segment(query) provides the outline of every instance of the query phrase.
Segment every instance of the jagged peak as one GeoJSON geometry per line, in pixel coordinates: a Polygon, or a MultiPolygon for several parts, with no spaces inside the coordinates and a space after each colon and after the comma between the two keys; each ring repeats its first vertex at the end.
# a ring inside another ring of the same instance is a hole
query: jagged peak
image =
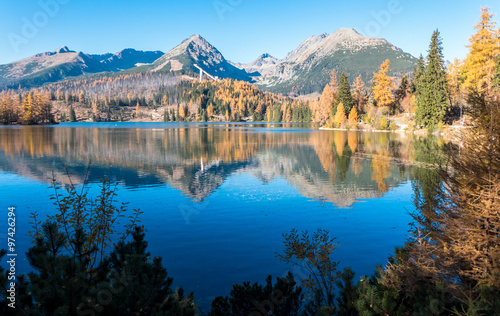
{"type": "Polygon", "coordinates": [[[208,41],[200,35],[198,34],[194,34],[196,35],[193,35],[187,39],[182,42],[184,43],[188,43],[192,42],[199,43],[208,43],[208,41]]]}
{"type": "Polygon", "coordinates": [[[331,35],[362,35],[358,32],[353,28],[339,28],[331,35]]]}
{"type": "Polygon", "coordinates": [[[62,46],[64,47],[61,47],[54,51],[54,53],[67,53],[74,52],[76,51],[72,51],[66,46],[62,46]]]}
{"type": "Polygon", "coordinates": [[[265,53],[263,54],[257,58],[260,59],[267,59],[265,58],[278,59],[268,53],[265,53]]]}
{"type": "Polygon", "coordinates": [[[135,49],[131,48],[126,48],[122,50],[117,53],[118,54],[124,53],[135,52],[139,52],[135,49]]]}

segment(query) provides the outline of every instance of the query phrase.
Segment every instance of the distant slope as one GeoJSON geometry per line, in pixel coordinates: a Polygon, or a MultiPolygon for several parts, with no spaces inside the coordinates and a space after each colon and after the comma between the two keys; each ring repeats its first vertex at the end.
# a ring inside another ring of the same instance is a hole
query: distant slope
{"type": "MultiPolygon", "coordinates": [[[[160,51],[140,51],[133,49],[129,48],[121,51],[113,55],[109,54],[101,55],[104,56],[112,55],[100,61],[104,68],[108,71],[117,72],[123,70],[133,68],[141,64],[149,64],[153,62],[165,54],[160,51]]],[[[101,56],[99,55],[91,55],[94,56],[101,56]]]]}
{"type": "Polygon", "coordinates": [[[279,60],[259,57],[256,61],[246,65],[238,65],[240,68],[259,73],[253,77],[259,87],[275,92],[306,94],[314,92],[320,92],[329,81],[331,69],[336,69],[340,72],[345,72],[352,82],[356,76],[361,75],[366,84],[371,80],[373,74],[384,60],[389,58],[391,65],[392,73],[402,73],[412,71],[416,64],[416,58],[409,54],[404,52],[383,39],[363,36],[352,29],[344,28],[329,35],[325,34],[308,38],[296,49],[288,54],[283,60],[279,60]]]}
{"type": "Polygon", "coordinates": [[[331,70],[336,69],[347,74],[352,83],[357,75],[361,75],[365,83],[369,85],[373,75],[384,60],[389,59],[391,63],[391,75],[411,72],[416,64],[416,58],[396,47],[383,39],[363,36],[350,28],[342,28],[331,34],[324,34],[308,38],[282,60],[265,53],[249,64],[231,63],[212,45],[200,35],[193,35],[165,54],[159,51],[145,52],[127,48],[115,54],[91,55],[72,51],[65,46],[53,52],[42,53],[7,65],[0,65],[0,88],[34,87],[75,77],[85,76],[89,74],[102,73],[106,76],[118,74],[149,72],[172,72],[194,76],[199,71],[194,67],[195,63],[212,75],[222,78],[229,78],[251,82],[265,90],[287,94],[308,94],[314,92],[321,92],[329,80],[331,70]]]}
{"type": "Polygon", "coordinates": [[[60,81],[69,78],[102,72],[113,72],[134,67],[139,63],[151,63],[164,53],[158,51],[154,52],[145,52],[128,49],[122,51],[116,54],[90,55],[70,50],[66,47],[63,47],[51,52],[42,53],[19,61],[4,65],[0,65],[0,87],[15,88],[20,85],[24,87],[35,87],[48,83],[60,81]]]}
{"type": "Polygon", "coordinates": [[[194,73],[199,71],[193,66],[196,64],[212,75],[222,78],[230,78],[248,81],[252,81],[251,76],[244,70],[235,67],[232,63],[228,62],[220,52],[200,35],[193,35],[174,48],[150,65],[146,65],[130,69],[129,72],[140,71],[158,71],[171,72],[194,73]]]}

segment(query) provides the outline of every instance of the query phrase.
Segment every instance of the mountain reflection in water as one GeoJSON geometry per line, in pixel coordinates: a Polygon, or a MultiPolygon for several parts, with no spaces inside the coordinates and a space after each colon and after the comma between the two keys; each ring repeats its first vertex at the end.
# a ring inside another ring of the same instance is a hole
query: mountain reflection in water
{"type": "Polygon", "coordinates": [[[357,200],[379,197],[401,182],[408,180],[407,168],[415,163],[416,149],[423,147],[414,145],[425,140],[403,134],[331,131],[300,129],[279,130],[271,127],[278,124],[161,124],[157,125],[147,124],[124,128],[119,124],[110,128],[95,128],[90,123],[84,126],[77,124],[68,125],[62,124],[56,127],[21,127],[0,129],[0,169],[41,181],[48,181],[54,172],[58,181],[67,181],[63,165],[69,169],[73,182],[82,183],[87,166],[91,163],[90,182],[95,182],[104,175],[130,188],[168,184],[181,191],[184,195],[197,201],[202,201],[224,183],[231,174],[242,172],[253,175],[266,184],[276,178],[282,178],[292,185],[305,197],[334,204],[340,207],[350,206],[357,200]]]}

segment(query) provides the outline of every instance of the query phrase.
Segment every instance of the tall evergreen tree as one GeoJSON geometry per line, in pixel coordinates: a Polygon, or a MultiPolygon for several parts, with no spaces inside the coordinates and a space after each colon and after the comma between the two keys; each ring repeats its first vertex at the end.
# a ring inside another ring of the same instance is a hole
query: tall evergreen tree
{"type": "Polygon", "coordinates": [[[69,121],[72,122],[76,122],[76,114],[74,109],[72,105],[71,104],[69,111],[69,121]]]}
{"type": "Polygon", "coordinates": [[[420,55],[417,61],[417,64],[413,71],[413,78],[411,86],[411,92],[413,93],[417,93],[417,94],[421,91],[421,87],[423,79],[425,72],[425,63],[424,59],[422,55],[420,55]]]}
{"type": "Polygon", "coordinates": [[[404,74],[401,81],[400,85],[396,91],[395,94],[396,101],[399,102],[407,95],[409,87],[409,84],[408,79],[406,74],[404,74]]]}
{"type": "Polygon", "coordinates": [[[343,104],[345,112],[345,115],[348,116],[353,106],[354,102],[354,101],[351,94],[349,82],[347,77],[345,73],[341,73],[339,80],[339,85],[337,97],[337,106],[341,103],[343,104]]]}
{"type": "Polygon", "coordinates": [[[446,77],[446,73],[442,51],[442,43],[439,31],[435,30],[432,36],[425,67],[425,71],[421,82],[417,96],[416,122],[425,126],[431,128],[444,121],[449,110],[449,104],[448,89],[446,77]]]}

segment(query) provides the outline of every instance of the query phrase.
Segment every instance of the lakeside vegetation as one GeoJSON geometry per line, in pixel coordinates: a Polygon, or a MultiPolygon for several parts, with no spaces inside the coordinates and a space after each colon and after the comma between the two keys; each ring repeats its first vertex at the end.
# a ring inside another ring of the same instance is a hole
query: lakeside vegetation
{"type": "Polygon", "coordinates": [[[17,91],[9,90],[0,92],[0,121],[4,124],[49,124],[55,122],[98,121],[164,121],[198,122],[215,121],[314,122],[324,127],[350,129],[387,130],[404,129],[411,130],[426,129],[430,131],[441,130],[447,125],[462,124],[472,110],[468,104],[466,90],[484,83],[491,85],[499,61],[494,59],[498,54],[499,46],[498,31],[488,10],[484,9],[480,21],[475,27],[477,31],[470,39],[470,51],[464,61],[456,61],[446,68],[442,53],[443,45],[438,29],[432,35],[427,57],[420,56],[416,67],[412,72],[394,77],[389,77],[390,65],[389,59],[382,63],[369,82],[364,81],[360,74],[351,84],[347,78],[354,74],[339,73],[336,68],[332,69],[330,81],[324,88],[320,96],[292,97],[262,91],[247,82],[230,79],[226,79],[216,82],[206,80],[202,82],[166,72],[142,73],[109,76],[97,75],[89,78],[64,81],[25,91],[20,86],[17,91]]]}
{"type": "MultiPolygon", "coordinates": [[[[426,62],[422,58],[416,82],[406,84],[401,93],[407,101],[408,109],[414,108],[417,122],[433,129],[448,118],[452,100],[467,107],[470,118],[470,128],[463,132],[461,154],[451,157],[437,170],[424,170],[415,184],[417,211],[408,242],[396,251],[387,266],[378,268],[372,277],[363,276],[356,282],[354,271],[348,268],[338,272],[335,257],[336,242],[327,231],[305,232],[284,232],[284,251],[277,253],[278,259],[303,267],[308,272],[300,278],[291,274],[273,281],[272,276],[265,280],[265,285],[246,283],[235,285],[228,296],[215,298],[209,315],[495,315],[500,314],[500,137],[500,72],[498,39],[499,31],[495,29],[488,11],[484,10],[477,32],[482,32],[478,39],[488,41],[477,46],[472,43],[470,53],[463,66],[454,95],[447,94],[451,89],[445,80],[439,46],[439,31],[433,34],[430,52],[426,62]]],[[[91,202],[71,185],[64,195],[55,194],[58,213],[43,223],[34,218],[33,245],[27,255],[34,270],[27,278],[20,277],[17,284],[17,313],[23,315],[193,315],[199,314],[194,294],[172,289],[172,280],[158,258],[150,258],[142,229],[136,226],[135,215],[125,226],[123,240],[112,246],[109,233],[113,231],[114,219],[125,211],[125,207],[114,205],[112,197],[117,192],[103,179],[101,195],[91,202]],[[93,219],[100,219],[98,226],[93,219]]],[[[387,63],[383,63],[376,77],[372,105],[360,94],[350,92],[346,78],[341,74],[336,88],[337,73],[333,71],[331,83],[318,101],[311,106],[310,118],[321,123],[340,125],[358,122],[353,113],[380,118],[380,124],[396,99],[388,94],[387,63]],[[367,102],[360,110],[355,100],[367,102]]],[[[256,109],[270,99],[242,83],[237,92],[230,80],[215,84],[207,82],[200,83],[197,90],[188,89],[178,96],[189,106],[182,118],[181,109],[166,112],[169,117],[186,119],[190,102],[198,102],[208,118],[217,115],[237,119],[240,114],[268,113],[256,109]],[[230,98],[226,101],[215,87],[224,84],[230,98]],[[239,105],[236,94],[244,91],[239,105]]],[[[304,104],[277,98],[281,104],[271,108],[272,117],[309,117],[304,104]]],[[[4,290],[0,310],[5,314],[12,313],[4,290]]],[[[0,284],[7,289],[7,271],[1,271],[0,284]]]]}

